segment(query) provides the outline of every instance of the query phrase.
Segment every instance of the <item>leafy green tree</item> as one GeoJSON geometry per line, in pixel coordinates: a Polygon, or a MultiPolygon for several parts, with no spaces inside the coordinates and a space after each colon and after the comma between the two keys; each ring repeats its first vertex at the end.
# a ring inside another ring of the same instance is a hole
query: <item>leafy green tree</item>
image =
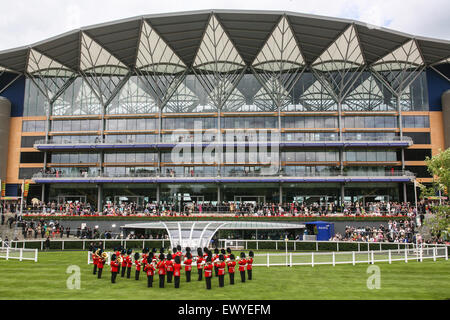
{"type": "Polygon", "coordinates": [[[450,147],[444,151],[441,151],[436,155],[431,158],[431,160],[428,156],[425,160],[426,164],[427,164],[428,170],[435,178],[438,187],[443,193],[448,195],[450,184],[450,147]]]}

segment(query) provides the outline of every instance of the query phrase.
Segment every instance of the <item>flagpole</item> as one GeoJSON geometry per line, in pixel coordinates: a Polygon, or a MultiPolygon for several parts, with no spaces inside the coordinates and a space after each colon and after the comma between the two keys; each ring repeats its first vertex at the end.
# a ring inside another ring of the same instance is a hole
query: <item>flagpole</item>
{"type": "Polygon", "coordinates": [[[24,179],[22,183],[21,198],[20,212],[20,216],[22,216],[23,205],[24,189],[25,180],[24,179]]]}
{"type": "Polygon", "coordinates": [[[417,200],[417,192],[416,179],[414,179],[414,189],[415,199],[415,203],[416,215],[418,215],[417,200]]]}

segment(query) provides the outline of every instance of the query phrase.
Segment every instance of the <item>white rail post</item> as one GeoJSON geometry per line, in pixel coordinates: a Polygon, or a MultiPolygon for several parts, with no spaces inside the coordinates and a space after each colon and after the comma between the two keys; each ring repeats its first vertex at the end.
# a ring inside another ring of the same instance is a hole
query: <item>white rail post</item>
{"type": "Polygon", "coordinates": [[[65,245],[64,247],[65,241],[62,241],[62,250],[64,250],[64,249],[65,245]]]}
{"type": "Polygon", "coordinates": [[[87,257],[88,257],[88,261],[87,262],[89,266],[90,260],[90,252],[88,252],[87,257]]]}
{"type": "Polygon", "coordinates": [[[142,249],[145,249],[145,240],[143,240],[142,245],[142,249]]]}
{"type": "Polygon", "coordinates": [[[379,250],[382,251],[382,244],[380,241],[379,246],[379,250]]]}
{"type": "Polygon", "coordinates": [[[367,258],[368,262],[367,260],[368,264],[370,264],[370,259],[371,261],[370,256],[370,251],[368,251],[367,254],[367,258]]]}
{"type": "Polygon", "coordinates": [[[9,247],[7,247],[6,252],[6,260],[10,259],[9,258],[9,247]]]}
{"type": "Polygon", "coordinates": [[[259,242],[260,241],[256,240],[256,250],[259,250],[259,242]]]}
{"type": "Polygon", "coordinates": [[[352,260],[353,266],[354,266],[356,262],[355,259],[356,261],[355,257],[355,253],[356,252],[352,251],[352,260]]]}
{"type": "Polygon", "coordinates": [[[247,251],[248,247],[248,242],[249,241],[245,240],[245,248],[247,251]]]}
{"type": "Polygon", "coordinates": [[[85,240],[82,240],[83,244],[83,252],[85,249],[85,240]]]}
{"type": "Polygon", "coordinates": [[[294,241],[294,251],[296,251],[296,243],[298,242],[294,241]]]}
{"type": "Polygon", "coordinates": [[[406,248],[404,249],[405,255],[405,263],[408,263],[407,253],[407,249],[406,248]]]}
{"type": "Polygon", "coordinates": [[[400,254],[400,243],[398,243],[398,254],[400,254]]]}
{"type": "Polygon", "coordinates": [[[389,264],[393,263],[392,262],[391,255],[391,251],[389,248],[388,252],[388,256],[389,264]]]}
{"type": "Polygon", "coordinates": [[[25,241],[24,239],[22,248],[25,249],[25,241]]]}
{"type": "Polygon", "coordinates": [[[375,261],[374,260],[374,251],[371,251],[371,257],[372,263],[371,264],[373,265],[375,261]]]}
{"type": "Polygon", "coordinates": [[[419,253],[419,256],[420,262],[423,262],[423,250],[422,245],[421,245],[419,253]]]}
{"type": "Polygon", "coordinates": [[[316,251],[318,251],[318,242],[316,240],[316,251]]]}
{"type": "Polygon", "coordinates": [[[358,242],[358,252],[360,252],[360,242],[358,242]]]}
{"type": "Polygon", "coordinates": [[[290,267],[292,267],[292,251],[290,254],[290,267]]]}
{"type": "Polygon", "coordinates": [[[335,266],[335,252],[333,252],[332,255],[332,265],[335,266]]]}
{"type": "Polygon", "coordinates": [[[41,251],[43,251],[43,241],[41,241],[41,251]]]}
{"type": "Polygon", "coordinates": [[[271,267],[270,266],[269,258],[270,260],[269,256],[269,253],[267,253],[267,267],[271,267]]]}
{"type": "Polygon", "coordinates": [[[444,246],[445,252],[445,260],[448,260],[448,247],[446,246],[444,246]]]}
{"type": "Polygon", "coordinates": [[[23,249],[20,249],[19,254],[19,261],[22,261],[23,257],[23,249]]]}
{"type": "Polygon", "coordinates": [[[312,267],[314,267],[314,252],[310,253],[312,254],[311,257],[312,261],[311,259],[312,263],[312,267]]]}
{"type": "Polygon", "coordinates": [[[339,242],[337,242],[337,252],[339,252],[339,242]]]}
{"type": "Polygon", "coordinates": [[[35,257],[34,261],[37,262],[38,260],[38,249],[35,249],[35,257]]]}
{"type": "Polygon", "coordinates": [[[436,261],[436,247],[433,247],[433,261],[436,261]]]}

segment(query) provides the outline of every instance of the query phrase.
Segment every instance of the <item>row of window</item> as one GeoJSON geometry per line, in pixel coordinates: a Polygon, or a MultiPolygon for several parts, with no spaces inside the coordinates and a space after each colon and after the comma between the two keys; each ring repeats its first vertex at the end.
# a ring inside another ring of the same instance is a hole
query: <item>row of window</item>
{"type": "Polygon", "coordinates": [[[337,151],[323,150],[325,151],[318,151],[304,150],[306,151],[294,152],[281,152],[281,161],[292,162],[303,162],[324,161],[339,161],[339,152],[337,151]]]}
{"type": "Polygon", "coordinates": [[[348,128],[398,128],[397,118],[394,116],[346,116],[343,117],[344,123],[343,127],[348,128]]]}
{"type": "Polygon", "coordinates": [[[125,130],[158,130],[158,119],[152,118],[142,118],[138,119],[106,119],[106,130],[118,131],[125,130]]]}
{"type": "Polygon", "coordinates": [[[386,161],[399,161],[398,156],[396,151],[382,151],[368,150],[360,151],[362,150],[354,151],[349,151],[344,151],[344,161],[368,162],[373,161],[381,162],[386,161]]]}
{"type": "Polygon", "coordinates": [[[330,116],[326,117],[322,116],[300,116],[296,117],[281,117],[281,124],[282,128],[338,128],[338,118],[330,116]]]}
{"type": "Polygon", "coordinates": [[[402,117],[402,126],[405,128],[428,128],[430,127],[429,118],[428,116],[408,116],[406,115],[402,117]]]}
{"type": "Polygon", "coordinates": [[[95,119],[90,119],[88,120],[53,120],[51,126],[51,131],[61,132],[68,131],[97,131],[101,130],[102,125],[101,120],[95,119]]]}
{"type": "Polygon", "coordinates": [[[127,152],[125,153],[105,153],[104,156],[104,162],[109,163],[107,162],[114,163],[147,163],[158,162],[157,153],[135,152],[127,152]]]}
{"type": "Polygon", "coordinates": [[[51,156],[51,163],[73,163],[71,164],[80,163],[98,163],[100,160],[100,155],[97,153],[52,153],[51,156]]]}

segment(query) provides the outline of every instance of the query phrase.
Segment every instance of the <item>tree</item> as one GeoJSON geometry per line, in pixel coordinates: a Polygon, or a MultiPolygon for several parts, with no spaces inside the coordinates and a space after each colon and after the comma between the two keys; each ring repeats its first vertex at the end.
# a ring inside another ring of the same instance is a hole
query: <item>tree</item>
{"type": "Polygon", "coordinates": [[[430,228],[431,234],[437,237],[445,240],[449,240],[450,228],[450,206],[438,206],[433,209],[433,215],[425,221],[425,225],[430,228]]]}
{"type": "Polygon", "coordinates": [[[428,170],[435,178],[437,185],[438,189],[442,191],[443,193],[448,195],[450,184],[450,147],[444,151],[441,151],[436,155],[431,158],[431,160],[428,156],[425,160],[426,164],[427,164],[428,170]]]}

